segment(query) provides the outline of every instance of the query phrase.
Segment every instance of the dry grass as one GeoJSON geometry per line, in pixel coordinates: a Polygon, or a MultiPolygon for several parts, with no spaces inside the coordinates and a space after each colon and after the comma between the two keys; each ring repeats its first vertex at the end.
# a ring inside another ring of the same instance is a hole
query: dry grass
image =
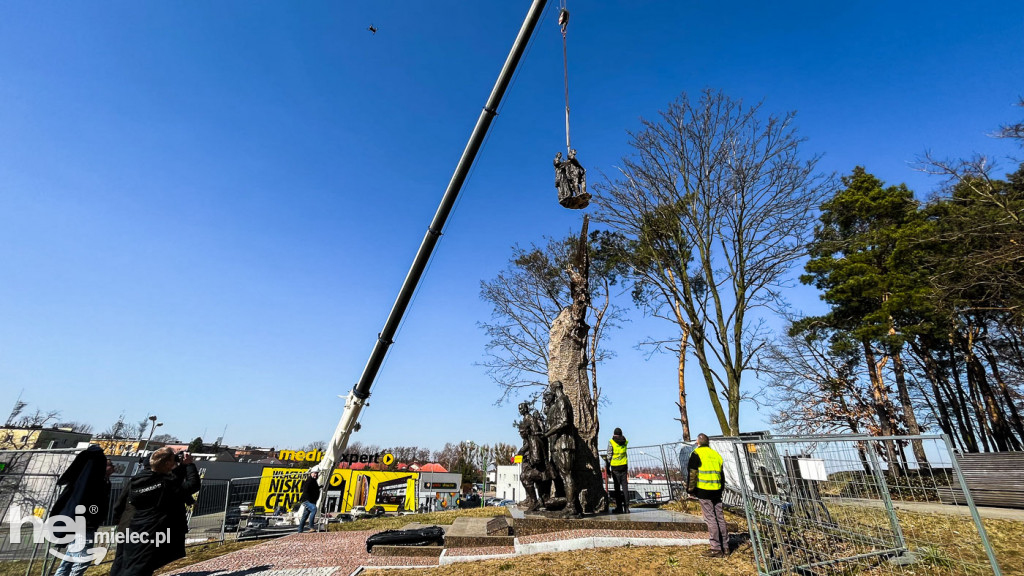
{"type": "MultiPolygon", "coordinates": [[[[543,576],[625,575],[648,576],[756,576],[751,544],[745,543],[728,558],[715,559],[702,557],[707,546],[669,547],[625,547],[543,554],[456,564],[442,567],[411,570],[371,570],[363,573],[369,576],[543,576]]],[[[957,559],[972,558],[983,559],[978,552],[967,553],[964,549],[978,545],[970,518],[937,514],[925,514],[900,510],[898,513],[904,533],[910,542],[924,543],[916,549],[924,560],[913,566],[897,567],[886,565],[861,570],[851,569],[843,573],[870,576],[897,574],[905,576],[949,576],[967,573],[957,559]]],[[[1024,522],[986,519],[984,524],[1004,574],[1024,574],[1024,522]]],[[[447,525],[460,516],[484,517],[508,515],[506,508],[486,508],[369,519],[329,526],[331,530],[380,530],[400,528],[412,522],[447,525]]],[[[260,540],[189,547],[187,557],[163,568],[160,572],[166,572],[260,543],[260,540]]],[[[2,562],[0,566],[0,576],[24,576],[27,562],[2,562]]],[[[667,503],[663,508],[699,515],[699,506],[693,501],[667,503]]],[[[89,569],[86,576],[108,576],[113,554],[109,553],[107,562],[89,569]]],[[[727,511],[727,521],[746,527],[745,518],[727,511]]],[[[865,511],[863,521],[868,524],[876,522],[877,511],[865,511]]],[[[844,520],[852,521],[856,511],[844,511],[844,520]]],[[[37,560],[32,572],[38,575],[41,564],[37,560]]]]}
{"type": "Polygon", "coordinates": [[[611,576],[757,576],[749,545],[725,558],[705,558],[701,556],[706,546],[683,547],[632,547],[608,548],[536,555],[456,564],[435,568],[408,570],[393,569],[364,571],[364,576],[611,576]]]}
{"type": "Polygon", "coordinates": [[[510,515],[506,507],[487,507],[426,513],[400,516],[387,516],[376,518],[365,518],[354,521],[329,525],[329,531],[351,531],[399,529],[411,523],[418,523],[426,525],[451,525],[457,517],[483,517],[506,516],[510,515]]]}
{"type": "MultiPolygon", "coordinates": [[[[919,561],[905,566],[896,566],[878,557],[865,560],[861,566],[844,565],[836,574],[928,576],[980,575],[993,573],[971,516],[899,509],[896,513],[907,548],[919,561]]],[[[797,519],[797,524],[784,527],[767,522],[761,524],[765,535],[777,529],[781,545],[777,554],[790,556],[788,561],[798,563],[836,559],[878,551],[868,540],[873,537],[883,541],[893,538],[887,515],[882,507],[829,503],[828,508],[834,527],[797,519]],[[868,538],[859,541],[858,535],[868,538]]],[[[984,526],[1004,574],[1024,574],[1024,522],[992,519],[984,519],[984,526]]]]}
{"type": "MultiPolygon", "coordinates": [[[[211,543],[186,547],[186,557],[165,566],[155,572],[159,574],[226,554],[261,542],[256,540],[249,540],[241,542],[211,543]]],[[[25,576],[29,561],[12,561],[10,562],[0,562],[0,576],[25,576]]],[[[103,562],[95,566],[90,566],[86,572],[86,576],[108,576],[113,563],[115,553],[112,548],[107,553],[103,562]]],[[[42,569],[42,559],[38,557],[33,564],[31,574],[36,575],[40,574],[42,569]]],[[[51,566],[51,572],[56,569],[59,561],[54,559],[51,566]]]]}
{"type": "MultiPolygon", "coordinates": [[[[702,514],[698,500],[690,498],[685,500],[681,500],[671,501],[660,506],[660,509],[676,511],[701,517],[702,514]]],[[[726,521],[731,524],[734,523],[745,531],[747,526],[746,517],[741,514],[735,513],[725,508],[724,513],[726,521]]]]}

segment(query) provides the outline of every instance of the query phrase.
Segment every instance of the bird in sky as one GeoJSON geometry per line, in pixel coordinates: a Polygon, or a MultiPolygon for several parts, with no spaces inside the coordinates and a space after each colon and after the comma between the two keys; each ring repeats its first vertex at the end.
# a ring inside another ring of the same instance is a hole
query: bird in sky
{"type": "Polygon", "coordinates": [[[378,29],[371,24],[367,29],[369,31],[375,35],[378,29]]]}

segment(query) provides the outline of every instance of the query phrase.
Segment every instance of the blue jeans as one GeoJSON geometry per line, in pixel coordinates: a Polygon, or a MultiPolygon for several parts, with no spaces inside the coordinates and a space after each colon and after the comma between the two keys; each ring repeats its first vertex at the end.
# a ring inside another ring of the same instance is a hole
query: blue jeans
{"type": "Polygon", "coordinates": [[[298,532],[301,533],[304,531],[307,519],[308,517],[310,530],[316,531],[315,522],[316,510],[316,505],[311,502],[303,502],[301,505],[303,509],[299,526],[298,532]]]}
{"type": "Polygon", "coordinates": [[[87,550],[93,546],[95,535],[95,529],[87,529],[85,533],[85,541],[73,540],[67,547],[64,553],[70,559],[63,559],[55,572],[54,576],[81,576],[91,564],[92,558],[82,558],[87,556],[87,550]]]}

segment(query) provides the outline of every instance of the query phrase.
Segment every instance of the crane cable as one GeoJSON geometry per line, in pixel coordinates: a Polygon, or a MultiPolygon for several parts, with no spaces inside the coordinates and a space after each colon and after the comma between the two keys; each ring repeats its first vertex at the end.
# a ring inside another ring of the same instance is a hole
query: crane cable
{"type": "Polygon", "coordinates": [[[570,114],[569,97],[568,65],[567,62],[567,44],[566,35],[569,18],[569,12],[566,7],[566,0],[561,0],[560,5],[560,9],[558,22],[561,28],[561,32],[563,41],[563,69],[565,89],[565,121],[566,139],[567,155],[571,149],[570,136],[570,125],[569,118],[570,114]]]}

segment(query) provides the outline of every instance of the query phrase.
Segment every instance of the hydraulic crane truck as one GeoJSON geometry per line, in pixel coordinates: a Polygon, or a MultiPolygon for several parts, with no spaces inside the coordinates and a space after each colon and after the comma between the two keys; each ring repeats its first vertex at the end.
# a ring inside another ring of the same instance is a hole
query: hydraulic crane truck
{"type": "Polygon", "coordinates": [[[474,128],[436,212],[431,222],[383,328],[378,337],[360,378],[346,398],[344,411],[320,462],[309,470],[319,472],[318,480],[322,488],[318,509],[323,510],[331,474],[348,444],[351,433],[358,428],[358,417],[368,398],[374,381],[434,249],[463,184],[470,170],[517,66],[542,15],[547,0],[534,0],[496,82],[474,128]]]}

